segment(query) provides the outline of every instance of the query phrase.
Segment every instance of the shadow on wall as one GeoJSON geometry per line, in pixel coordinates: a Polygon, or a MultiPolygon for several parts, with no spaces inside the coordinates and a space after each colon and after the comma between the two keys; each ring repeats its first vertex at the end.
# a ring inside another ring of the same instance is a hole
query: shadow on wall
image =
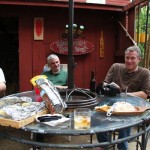
{"type": "Polygon", "coordinates": [[[19,87],[18,82],[14,82],[10,83],[6,83],[7,88],[6,89],[6,96],[11,94],[18,93],[19,92],[19,88],[17,87],[19,87]]]}

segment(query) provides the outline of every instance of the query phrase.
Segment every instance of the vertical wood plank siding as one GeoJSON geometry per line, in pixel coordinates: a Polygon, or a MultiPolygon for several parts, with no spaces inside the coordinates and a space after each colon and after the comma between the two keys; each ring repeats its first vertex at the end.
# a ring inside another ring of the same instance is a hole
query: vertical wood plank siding
{"type": "MultiPolygon", "coordinates": [[[[68,24],[68,8],[47,7],[17,6],[6,6],[1,8],[1,14],[5,14],[7,11],[7,16],[11,16],[13,11],[13,15],[18,17],[19,23],[19,85],[20,92],[25,91],[32,90],[32,85],[30,84],[30,80],[33,76],[41,74],[43,67],[46,63],[46,59],[49,54],[54,53],[50,48],[50,44],[55,41],[59,40],[62,32],[64,32],[65,25],[68,24]],[[33,25],[34,17],[43,17],[44,21],[44,40],[40,41],[35,41],[33,37],[33,25]]],[[[131,44],[130,41],[122,30],[113,18],[118,18],[125,26],[125,14],[116,12],[97,10],[79,9],[75,9],[74,14],[74,22],[78,25],[84,25],[85,29],[83,34],[86,40],[90,41],[94,45],[94,49],[90,54],[80,55],[74,56],[77,65],[74,70],[75,84],[76,87],[85,88],[89,88],[90,74],[91,71],[94,70],[96,74],[96,79],[97,83],[103,80],[109,68],[115,61],[119,60],[118,58],[123,56],[121,55],[116,57],[115,53],[117,50],[121,51],[128,47],[131,44]],[[99,46],[100,32],[103,31],[104,35],[104,58],[99,58],[99,46]],[[123,38],[123,41],[120,41],[120,38],[123,38]]],[[[133,24],[134,16],[132,10],[129,14],[130,21],[130,27],[131,29],[130,34],[133,35],[133,24]]],[[[61,60],[61,63],[68,63],[68,56],[64,55],[58,54],[61,60]]]]}

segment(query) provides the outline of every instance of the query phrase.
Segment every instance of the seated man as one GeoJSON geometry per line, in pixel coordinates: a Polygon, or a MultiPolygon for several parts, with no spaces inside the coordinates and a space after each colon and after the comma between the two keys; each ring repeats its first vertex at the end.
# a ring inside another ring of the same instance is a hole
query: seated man
{"type": "Polygon", "coordinates": [[[50,68],[50,71],[42,72],[42,74],[47,76],[48,77],[48,81],[49,80],[59,89],[63,89],[67,88],[67,72],[63,70],[61,70],[60,65],[60,61],[58,56],[54,54],[52,54],[48,56],[47,59],[47,63],[50,68]]]}
{"type": "MultiPolygon", "coordinates": [[[[47,57],[47,62],[48,66],[50,69],[51,70],[44,71],[43,70],[42,75],[46,75],[48,80],[50,80],[56,87],[56,88],[60,89],[64,89],[68,88],[67,83],[67,72],[63,70],[61,70],[60,65],[60,61],[58,56],[54,54],[52,54],[47,57]]],[[[44,141],[44,135],[42,134],[36,134],[36,141],[40,142],[44,141]]],[[[30,148],[30,150],[35,149],[37,150],[41,148],[39,147],[35,146],[37,147],[30,148]]]]}
{"type": "Polygon", "coordinates": [[[6,87],[6,83],[4,74],[1,68],[0,69],[0,98],[4,96],[5,95],[6,87]]]}
{"type": "MultiPolygon", "coordinates": [[[[104,81],[104,84],[108,84],[107,83],[111,84],[116,85],[117,89],[119,87],[121,92],[125,92],[127,88],[128,89],[127,94],[140,97],[146,99],[150,94],[150,72],[148,69],[140,67],[138,65],[141,60],[141,53],[140,49],[136,46],[130,46],[125,52],[125,64],[116,63],[112,65],[108,72],[104,81]]],[[[125,128],[127,129],[123,129],[119,130],[119,137],[117,138],[124,138],[130,135],[130,132],[131,128],[125,128]]],[[[97,134],[97,140],[100,142],[104,142],[108,141],[108,138],[107,133],[101,133],[97,134]]],[[[117,146],[119,150],[127,150],[128,148],[128,143],[126,142],[121,142],[123,143],[119,143],[117,146]]],[[[99,150],[103,150],[103,148],[99,148],[99,150]]]]}

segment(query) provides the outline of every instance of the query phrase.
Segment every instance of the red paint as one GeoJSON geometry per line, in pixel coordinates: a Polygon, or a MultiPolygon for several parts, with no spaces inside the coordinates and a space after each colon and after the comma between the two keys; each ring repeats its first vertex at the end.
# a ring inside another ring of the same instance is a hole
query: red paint
{"type": "MultiPolygon", "coordinates": [[[[64,30],[64,26],[68,23],[68,8],[46,7],[30,7],[26,10],[26,6],[15,6],[6,6],[1,8],[1,15],[14,16],[18,16],[19,28],[19,63],[19,92],[33,90],[33,87],[30,82],[30,79],[36,75],[41,74],[43,67],[46,63],[47,56],[52,53],[54,53],[50,48],[51,43],[60,39],[61,34],[64,30]],[[41,17],[44,19],[44,40],[40,41],[35,41],[33,37],[34,33],[33,26],[34,28],[34,18],[41,17]]],[[[84,24],[85,28],[84,34],[85,40],[90,41],[94,46],[94,50],[90,53],[84,55],[80,55],[74,56],[74,62],[78,64],[76,66],[74,69],[74,81],[75,87],[85,88],[89,88],[90,74],[91,70],[95,70],[96,81],[97,83],[103,80],[107,72],[110,67],[114,62],[123,61],[123,57],[124,51],[128,46],[132,45],[132,43],[123,30],[112,17],[117,18],[125,27],[125,23],[126,18],[125,13],[119,12],[85,9],[75,9],[75,22],[78,24],[84,24]],[[99,39],[100,31],[104,31],[105,49],[105,54],[104,58],[99,59],[99,50],[100,48],[99,43],[99,39]],[[92,24],[89,20],[90,17],[92,20],[92,24]]],[[[134,9],[128,10],[129,24],[129,33],[133,38],[134,32],[134,9]]],[[[68,56],[64,55],[58,54],[62,63],[68,63],[68,56]]]]}

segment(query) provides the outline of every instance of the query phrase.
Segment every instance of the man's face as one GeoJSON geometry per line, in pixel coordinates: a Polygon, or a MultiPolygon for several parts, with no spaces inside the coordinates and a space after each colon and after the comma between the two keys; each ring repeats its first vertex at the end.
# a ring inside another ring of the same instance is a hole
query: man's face
{"type": "Polygon", "coordinates": [[[49,64],[49,66],[54,74],[55,73],[56,73],[60,71],[60,60],[58,58],[54,58],[50,60],[48,66],[49,64]]]}
{"type": "Polygon", "coordinates": [[[129,72],[135,71],[141,59],[141,57],[139,57],[137,52],[135,51],[129,51],[125,53],[125,63],[126,67],[129,72]]]}

